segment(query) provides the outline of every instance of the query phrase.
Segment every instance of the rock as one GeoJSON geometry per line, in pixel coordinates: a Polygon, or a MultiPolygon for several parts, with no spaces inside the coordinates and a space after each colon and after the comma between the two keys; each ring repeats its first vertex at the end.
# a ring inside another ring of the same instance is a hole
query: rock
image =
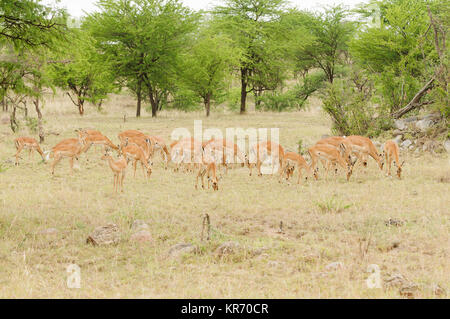
{"type": "Polygon", "coordinates": [[[389,219],[385,221],[385,225],[388,226],[394,226],[399,227],[403,226],[404,222],[402,220],[390,218],[389,219]]]}
{"type": "Polygon", "coordinates": [[[344,266],[345,265],[341,262],[335,262],[331,263],[326,266],[325,265],[325,270],[330,271],[335,271],[339,269],[342,269],[344,266]]]}
{"type": "Polygon", "coordinates": [[[384,285],[386,288],[399,287],[407,284],[408,282],[404,277],[404,276],[398,273],[392,275],[385,280],[384,281],[384,285]]]}
{"type": "Polygon", "coordinates": [[[420,120],[415,123],[415,127],[421,131],[425,131],[429,128],[434,124],[433,120],[427,119],[422,119],[424,120],[420,120]]]}
{"type": "Polygon", "coordinates": [[[400,146],[400,147],[405,148],[407,148],[413,144],[411,140],[407,139],[408,140],[403,141],[400,146]]]}
{"type": "Polygon", "coordinates": [[[191,244],[187,243],[179,243],[181,244],[177,244],[171,247],[168,252],[168,255],[172,257],[179,257],[185,254],[192,253],[194,253],[198,251],[198,248],[195,246],[191,244]]]}
{"type": "Polygon", "coordinates": [[[117,244],[120,240],[120,233],[118,228],[117,225],[111,223],[105,226],[100,226],[94,229],[94,230],[88,237],[86,241],[88,243],[90,243],[94,245],[104,245],[117,244]]]}
{"type": "Polygon", "coordinates": [[[406,121],[404,120],[399,119],[394,121],[394,127],[399,130],[405,130],[407,128],[406,121]]]}
{"type": "Polygon", "coordinates": [[[45,229],[38,232],[38,234],[45,235],[56,235],[59,231],[55,228],[47,228],[49,229],[45,229]]]}
{"type": "Polygon", "coordinates": [[[446,290],[443,288],[438,284],[433,284],[431,287],[431,289],[433,293],[434,294],[438,296],[445,295],[446,295],[446,290]]]}
{"type": "Polygon", "coordinates": [[[434,113],[428,114],[421,119],[426,120],[438,121],[441,117],[440,113],[438,112],[436,113],[434,113]]]}
{"type": "Polygon", "coordinates": [[[410,116],[412,117],[404,118],[403,120],[404,122],[409,123],[416,121],[419,119],[418,116],[410,116]]]}
{"type": "Polygon", "coordinates": [[[398,135],[392,140],[394,141],[398,144],[400,144],[402,141],[403,135],[398,135]]]}
{"type": "Polygon", "coordinates": [[[136,219],[131,226],[131,229],[135,231],[145,230],[149,229],[148,223],[147,225],[143,220],[136,219]]]}
{"type": "Polygon", "coordinates": [[[1,121],[1,124],[8,124],[10,123],[10,119],[9,115],[6,115],[2,117],[0,121],[1,121]]]}
{"type": "Polygon", "coordinates": [[[133,234],[130,238],[132,241],[141,242],[150,242],[152,241],[152,237],[150,232],[147,230],[143,229],[133,234]]]}
{"type": "Polygon", "coordinates": [[[446,152],[450,153],[450,139],[447,139],[443,144],[444,148],[446,151],[446,152]]]}
{"type": "Polygon", "coordinates": [[[394,137],[399,135],[403,135],[403,132],[401,130],[397,129],[393,131],[392,134],[394,137]]]}
{"type": "Polygon", "coordinates": [[[227,255],[235,253],[240,247],[238,243],[234,242],[225,242],[217,248],[215,252],[216,256],[221,257],[225,255],[227,255]]]}
{"type": "Polygon", "coordinates": [[[418,285],[414,283],[408,283],[400,287],[399,291],[400,295],[410,298],[414,297],[414,293],[419,289],[418,285]]]}

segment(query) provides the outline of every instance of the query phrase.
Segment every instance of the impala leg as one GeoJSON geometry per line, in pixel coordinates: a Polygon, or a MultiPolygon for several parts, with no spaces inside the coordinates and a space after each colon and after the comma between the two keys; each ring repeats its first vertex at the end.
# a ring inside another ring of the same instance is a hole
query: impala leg
{"type": "Polygon", "coordinates": [[[124,169],[121,174],[121,192],[124,192],[123,182],[124,180],[126,171],[124,169]]]}
{"type": "Polygon", "coordinates": [[[61,160],[61,156],[56,155],[54,158],[54,160],[51,165],[52,176],[53,174],[54,176],[54,169],[57,163],[61,160]]]}
{"type": "Polygon", "coordinates": [[[19,155],[24,147],[23,145],[19,145],[19,146],[15,155],[16,159],[16,161],[15,165],[17,165],[18,167],[19,163],[19,155]]]}
{"type": "Polygon", "coordinates": [[[73,164],[74,158],[72,157],[71,156],[69,160],[70,168],[70,173],[72,176],[73,172],[73,164]]]}
{"type": "Polygon", "coordinates": [[[133,164],[134,172],[134,178],[136,178],[136,172],[137,160],[134,160],[133,164]]]}
{"type": "Polygon", "coordinates": [[[302,170],[300,166],[298,166],[298,179],[297,184],[300,184],[302,176],[302,170]]]}

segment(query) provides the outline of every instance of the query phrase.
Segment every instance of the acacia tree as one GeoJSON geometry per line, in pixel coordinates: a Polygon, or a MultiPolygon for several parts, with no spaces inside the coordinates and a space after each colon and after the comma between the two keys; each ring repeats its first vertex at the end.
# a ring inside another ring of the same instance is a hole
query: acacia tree
{"type": "Polygon", "coordinates": [[[62,54],[56,55],[55,60],[51,63],[53,83],[65,91],[73,103],[77,108],[80,116],[84,115],[86,101],[98,106],[107,96],[107,94],[114,91],[114,78],[109,63],[104,58],[94,45],[94,40],[87,30],[80,29],[72,29],[69,41],[63,45],[62,54]]]}
{"type": "Polygon", "coordinates": [[[145,89],[152,108],[152,117],[156,117],[158,111],[162,106],[163,101],[171,90],[178,70],[180,54],[186,44],[188,33],[194,30],[196,17],[189,9],[185,7],[177,0],[102,0],[97,4],[101,12],[92,14],[87,18],[86,23],[96,40],[96,44],[112,64],[115,76],[135,92],[137,99],[136,117],[141,116],[141,103],[145,89]]]}
{"type": "Polygon", "coordinates": [[[196,38],[192,47],[184,57],[184,62],[183,73],[185,85],[202,99],[206,112],[206,116],[210,116],[211,99],[215,99],[223,93],[227,86],[230,71],[232,67],[238,64],[239,52],[231,46],[231,41],[228,36],[217,34],[210,28],[204,28],[196,38]]]}
{"type": "Polygon", "coordinates": [[[292,40],[290,51],[297,72],[305,74],[310,70],[317,67],[323,71],[329,83],[333,83],[337,69],[340,65],[345,64],[345,58],[348,54],[348,43],[355,31],[355,24],[346,20],[348,13],[341,5],[327,8],[322,12],[313,14],[296,10],[292,10],[283,17],[284,23],[290,30],[290,36],[292,40]]]}
{"type": "Polygon", "coordinates": [[[217,6],[213,11],[217,21],[218,29],[230,35],[234,42],[234,45],[242,50],[239,66],[239,73],[241,85],[240,112],[243,115],[246,111],[246,106],[247,94],[258,88],[265,87],[273,87],[264,80],[273,78],[270,76],[265,76],[269,72],[273,72],[273,62],[278,60],[280,50],[273,50],[274,46],[283,34],[277,30],[281,26],[279,22],[285,2],[284,0],[225,0],[225,6],[217,6]]]}

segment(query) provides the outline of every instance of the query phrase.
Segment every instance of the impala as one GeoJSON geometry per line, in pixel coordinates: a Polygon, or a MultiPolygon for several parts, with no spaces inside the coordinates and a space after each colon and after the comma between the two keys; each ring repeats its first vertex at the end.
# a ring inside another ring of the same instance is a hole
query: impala
{"type": "Polygon", "coordinates": [[[326,179],[328,176],[328,171],[331,164],[336,164],[347,170],[347,182],[352,174],[353,165],[347,163],[341,155],[339,151],[335,147],[328,145],[324,144],[322,145],[316,145],[308,149],[312,161],[310,167],[314,173],[314,176],[316,180],[318,179],[317,168],[317,164],[318,160],[324,161],[326,163],[325,167],[326,175],[326,179]]]}
{"type": "Polygon", "coordinates": [[[134,176],[136,178],[136,172],[137,162],[140,161],[142,167],[145,175],[149,178],[152,172],[152,170],[150,166],[142,148],[133,142],[128,143],[128,139],[126,139],[124,144],[120,146],[119,150],[119,154],[124,156],[128,160],[133,160],[134,176]],[[144,171],[145,166],[146,171],[144,171]]]}
{"type": "Polygon", "coordinates": [[[117,160],[115,160],[107,153],[106,153],[100,158],[103,160],[107,160],[110,167],[114,175],[114,184],[113,182],[115,192],[117,193],[117,188],[120,188],[122,193],[123,191],[123,179],[124,181],[127,166],[127,162],[124,157],[117,160]]]}
{"type": "Polygon", "coordinates": [[[172,143],[173,147],[171,149],[171,161],[176,164],[175,171],[178,171],[178,166],[182,163],[186,164],[188,171],[192,170],[191,166],[193,162],[196,168],[201,161],[202,153],[202,143],[201,143],[193,138],[184,138],[174,143],[172,143]]]}
{"type": "Polygon", "coordinates": [[[70,173],[73,174],[73,163],[74,159],[78,160],[78,156],[91,146],[91,144],[75,138],[69,138],[71,139],[66,139],[60,142],[56,145],[49,151],[45,152],[47,161],[50,157],[54,159],[51,165],[52,175],[54,174],[54,169],[61,159],[68,157],[70,165],[70,173]]]}
{"type": "MultiPolygon", "coordinates": [[[[118,150],[118,146],[114,145],[109,138],[108,138],[99,131],[95,130],[85,129],[78,129],[74,131],[76,131],[80,139],[84,140],[87,143],[92,143],[89,145],[102,145],[103,147],[103,151],[106,152],[108,147],[114,149],[114,150],[118,150]]],[[[90,147],[86,150],[86,152],[88,151],[90,147]]]]}
{"type": "Polygon", "coordinates": [[[274,142],[270,141],[263,141],[265,142],[260,142],[252,146],[249,151],[249,156],[251,160],[248,165],[250,171],[249,174],[251,177],[252,173],[252,168],[256,158],[256,166],[258,171],[258,175],[262,177],[261,169],[261,165],[266,159],[270,157],[272,161],[272,167],[274,166],[276,161],[278,160],[279,164],[280,171],[280,175],[282,175],[283,162],[284,158],[284,150],[282,146],[274,142]]]}
{"type": "Polygon", "coordinates": [[[247,155],[243,153],[240,149],[237,144],[232,141],[224,139],[217,139],[213,138],[203,143],[203,148],[209,145],[211,145],[219,149],[223,149],[223,158],[221,163],[225,166],[227,173],[228,169],[228,164],[232,164],[237,163],[238,158],[242,167],[247,163],[248,165],[248,160],[247,155]]]}
{"type": "Polygon", "coordinates": [[[397,175],[400,180],[401,178],[401,174],[403,165],[405,161],[401,162],[400,164],[399,157],[399,148],[398,144],[394,141],[392,140],[388,140],[384,145],[383,152],[384,152],[387,168],[387,175],[391,177],[391,164],[393,160],[395,162],[394,163],[397,168],[397,175]]]}
{"type": "Polygon", "coordinates": [[[216,173],[217,168],[216,163],[217,160],[221,160],[222,155],[219,151],[219,156],[215,157],[218,153],[216,149],[209,145],[204,147],[201,162],[199,165],[199,169],[197,173],[196,180],[195,188],[198,189],[198,180],[200,176],[203,190],[204,188],[204,177],[206,173],[208,180],[208,190],[211,184],[214,191],[219,189],[218,183],[218,179],[216,173]]]}
{"type": "Polygon", "coordinates": [[[286,152],[284,155],[284,163],[283,174],[286,173],[286,180],[290,180],[289,179],[293,174],[296,167],[297,167],[298,171],[298,179],[297,184],[300,184],[301,179],[302,175],[302,169],[304,169],[309,175],[310,173],[310,167],[302,155],[292,152],[286,152]]]}
{"type": "Polygon", "coordinates": [[[373,158],[377,163],[380,169],[383,170],[383,164],[384,166],[383,158],[382,154],[378,153],[378,151],[373,143],[369,138],[361,136],[349,136],[345,139],[352,144],[352,151],[357,154],[360,153],[358,157],[362,162],[364,166],[367,166],[367,162],[366,157],[369,156],[373,158]]]}
{"type": "Polygon", "coordinates": [[[14,143],[17,150],[17,151],[15,155],[16,160],[15,165],[19,165],[19,155],[23,149],[28,149],[29,151],[29,157],[31,157],[32,158],[34,153],[32,151],[34,150],[39,153],[45,162],[44,153],[41,149],[38,143],[34,138],[28,137],[19,137],[14,140],[14,143]]]}
{"type": "Polygon", "coordinates": [[[152,151],[151,158],[153,158],[154,152],[155,150],[159,150],[164,162],[164,168],[167,169],[168,167],[168,162],[170,158],[170,154],[168,150],[167,146],[164,140],[164,139],[159,136],[148,136],[151,142],[152,147],[152,151]]]}

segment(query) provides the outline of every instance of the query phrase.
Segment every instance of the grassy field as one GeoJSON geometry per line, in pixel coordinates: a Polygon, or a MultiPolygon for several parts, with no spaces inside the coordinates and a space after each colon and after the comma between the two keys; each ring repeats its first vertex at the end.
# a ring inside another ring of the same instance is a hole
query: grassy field
{"type": "MultiPolygon", "coordinates": [[[[408,281],[417,285],[413,292],[413,297],[438,298],[446,295],[435,295],[435,286],[450,290],[449,183],[439,179],[450,175],[449,156],[435,157],[425,153],[418,157],[401,153],[406,160],[403,179],[386,178],[371,159],[367,172],[357,168],[348,183],[342,171],[328,180],[309,180],[302,185],[281,183],[271,176],[249,176],[247,168],[236,168],[220,179],[220,191],[194,189],[195,175],[163,169],[158,156],[150,181],[145,180],[141,170],[134,179],[130,169],[124,182],[125,194],[113,194],[113,176],[106,162],[100,160],[100,150],[93,148],[80,158],[80,168],[70,177],[67,159],[58,164],[54,178],[50,173],[50,166],[42,163],[36,153],[32,162],[24,152],[20,167],[13,166],[14,138],[21,135],[33,135],[25,128],[14,136],[6,123],[0,127],[0,203],[0,297],[41,298],[107,297],[118,298],[367,298],[405,297],[399,293],[400,287],[367,288],[368,264],[378,264],[383,281],[395,274],[400,274],[408,281]],[[121,242],[114,246],[93,246],[86,243],[86,238],[97,227],[113,222],[121,231],[121,242]],[[135,219],[142,219],[149,225],[153,240],[144,244],[131,241],[131,225],[135,219]],[[65,267],[76,263],[81,269],[81,289],[69,289],[66,284],[68,274],[65,267]],[[178,243],[190,243],[198,246],[198,251],[175,258],[168,255],[169,248],[178,243]],[[211,215],[211,241],[200,241],[204,213],[211,215]],[[222,243],[232,241],[240,246],[231,254],[220,256],[215,251],[222,243]],[[388,218],[404,221],[401,226],[386,226],[388,218]],[[50,228],[58,229],[56,234],[45,235],[40,232],[50,228]],[[326,265],[341,262],[335,271],[326,265]],[[282,220],[283,232],[278,231],[282,220]]],[[[117,145],[117,133],[125,129],[138,129],[162,136],[168,141],[173,128],[184,127],[192,130],[194,119],[203,119],[203,127],[280,127],[280,143],[294,152],[299,138],[307,147],[330,132],[330,122],[319,109],[312,107],[307,111],[287,113],[251,113],[245,116],[215,112],[207,119],[200,113],[162,112],[156,120],[146,114],[140,119],[134,118],[134,101],[122,96],[113,98],[105,106],[105,115],[88,107],[86,117],[80,117],[67,99],[60,97],[48,98],[44,112],[46,129],[61,134],[47,136],[43,148],[47,150],[63,138],[75,137],[74,129],[81,127],[99,129],[117,145]],[[127,122],[122,121],[126,112],[127,122]]]]}

